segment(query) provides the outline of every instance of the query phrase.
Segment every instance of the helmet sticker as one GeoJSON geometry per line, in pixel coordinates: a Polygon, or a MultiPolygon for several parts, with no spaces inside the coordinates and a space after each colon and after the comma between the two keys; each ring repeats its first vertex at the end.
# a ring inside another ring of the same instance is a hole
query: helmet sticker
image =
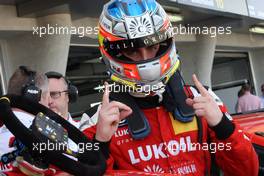
{"type": "Polygon", "coordinates": [[[138,17],[125,17],[125,22],[128,32],[130,39],[132,39],[141,37],[153,34],[154,32],[154,30],[151,18],[148,12],[143,15],[138,17]]]}
{"type": "Polygon", "coordinates": [[[171,30],[168,29],[167,31],[164,31],[150,35],[135,39],[124,40],[120,40],[111,42],[107,40],[104,41],[104,47],[112,50],[118,50],[130,48],[137,48],[151,46],[162,42],[170,38],[172,38],[172,34],[171,30]]]}
{"type": "Polygon", "coordinates": [[[123,67],[119,64],[115,62],[110,60],[110,67],[116,72],[123,75],[123,67]]]}
{"type": "Polygon", "coordinates": [[[111,33],[112,31],[112,22],[109,20],[103,15],[100,20],[100,23],[102,26],[106,31],[111,33]]]}
{"type": "Polygon", "coordinates": [[[155,28],[157,31],[162,28],[162,27],[164,23],[164,21],[162,17],[158,15],[153,15],[153,20],[155,28]]]}
{"type": "Polygon", "coordinates": [[[118,36],[120,36],[126,38],[127,38],[127,35],[125,27],[123,23],[124,22],[118,22],[118,23],[114,25],[113,29],[113,33],[118,36]]]}

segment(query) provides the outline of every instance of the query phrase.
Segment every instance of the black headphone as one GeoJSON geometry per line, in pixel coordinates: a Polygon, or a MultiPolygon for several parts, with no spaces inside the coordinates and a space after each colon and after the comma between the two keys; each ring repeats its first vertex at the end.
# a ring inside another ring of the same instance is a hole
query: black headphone
{"type": "Polygon", "coordinates": [[[68,79],[67,79],[61,74],[57,72],[51,71],[44,74],[49,78],[53,78],[58,79],[63,78],[67,84],[68,90],[69,102],[72,103],[76,102],[78,97],[78,91],[77,87],[72,84],[71,83],[68,79]]]}
{"type": "Polygon", "coordinates": [[[23,96],[33,101],[38,102],[40,101],[41,97],[41,89],[36,86],[35,80],[36,72],[28,69],[26,66],[19,66],[20,71],[21,70],[29,77],[27,83],[23,85],[22,86],[21,92],[22,96],[23,96]]]}

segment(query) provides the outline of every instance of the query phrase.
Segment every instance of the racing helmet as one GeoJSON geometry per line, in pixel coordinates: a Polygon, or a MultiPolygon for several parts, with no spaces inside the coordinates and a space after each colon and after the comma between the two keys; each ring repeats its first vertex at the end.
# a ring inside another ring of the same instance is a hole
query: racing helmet
{"type": "Polygon", "coordinates": [[[104,5],[103,11],[100,17],[99,26],[99,46],[102,58],[107,67],[113,81],[131,87],[135,90],[147,91],[160,88],[165,86],[169,79],[177,70],[179,68],[180,62],[179,58],[176,52],[176,47],[174,43],[172,27],[168,17],[161,5],[154,0],[112,0],[104,5]],[[134,49],[153,46],[159,44],[159,49],[155,57],[146,60],[134,61],[122,54],[122,51],[129,49],[134,49]]]}

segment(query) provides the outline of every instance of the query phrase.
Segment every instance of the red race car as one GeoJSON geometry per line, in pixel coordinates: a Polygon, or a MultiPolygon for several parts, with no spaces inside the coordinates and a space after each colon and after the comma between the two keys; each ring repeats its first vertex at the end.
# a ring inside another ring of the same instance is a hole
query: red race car
{"type": "Polygon", "coordinates": [[[258,153],[259,159],[260,168],[259,169],[259,175],[264,175],[264,109],[260,110],[262,111],[253,111],[245,113],[235,114],[232,115],[233,118],[235,122],[239,124],[244,130],[247,134],[248,133],[252,141],[252,143],[257,153],[258,153]]]}

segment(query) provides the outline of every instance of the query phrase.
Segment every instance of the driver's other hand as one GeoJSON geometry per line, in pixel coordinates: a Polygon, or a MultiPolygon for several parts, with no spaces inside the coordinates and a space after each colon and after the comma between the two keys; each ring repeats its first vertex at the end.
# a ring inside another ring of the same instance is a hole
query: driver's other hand
{"type": "Polygon", "coordinates": [[[105,142],[109,141],[116,131],[118,127],[119,122],[125,118],[132,113],[132,109],[126,105],[122,103],[115,101],[109,101],[109,86],[107,82],[105,84],[105,90],[102,101],[102,105],[100,110],[99,113],[99,117],[96,129],[96,137],[95,135],[96,140],[100,141],[101,142],[105,142]]]}

